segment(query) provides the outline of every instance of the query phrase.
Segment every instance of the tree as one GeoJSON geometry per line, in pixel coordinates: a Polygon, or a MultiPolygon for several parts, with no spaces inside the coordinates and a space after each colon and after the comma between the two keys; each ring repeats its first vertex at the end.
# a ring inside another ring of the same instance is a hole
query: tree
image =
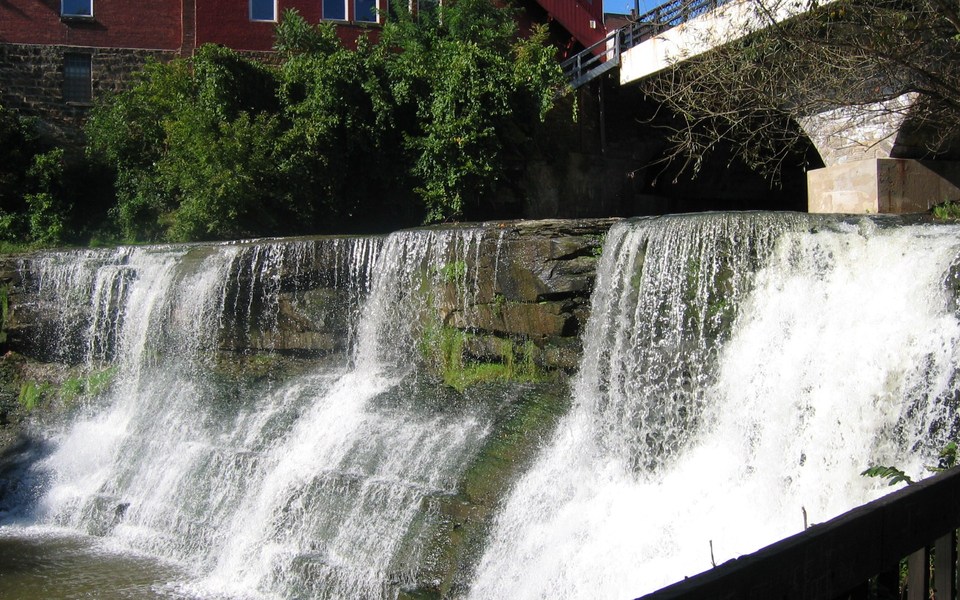
{"type": "Polygon", "coordinates": [[[66,199],[64,179],[64,153],[62,149],[50,148],[40,140],[33,120],[23,118],[13,111],[0,106],[0,241],[19,246],[54,245],[69,240],[68,224],[72,207],[66,199]]]}
{"type": "Polygon", "coordinates": [[[220,46],[203,46],[192,59],[149,64],[129,90],[96,107],[86,127],[89,155],[110,164],[116,171],[117,201],[113,214],[128,241],[219,239],[271,233],[297,220],[289,215],[297,209],[284,194],[274,166],[278,160],[276,142],[281,127],[276,96],[278,84],[272,70],[220,46]]]}
{"type": "Polygon", "coordinates": [[[325,213],[327,220],[341,228],[355,229],[359,220],[367,227],[379,228],[422,221],[422,212],[408,180],[401,128],[396,121],[397,108],[392,100],[382,55],[364,37],[358,40],[357,49],[351,50],[342,45],[332,24],[311,25],[294,12],[287,11],[278,26],[275,46],[281,57],[279,96],[287,129],[283,133],[284,160],[277,165],[295,189],[311,190],[316,211],[325,213]]]}
{"type": "Polygon", "coordinates": [[[776,24],[770,17],[779,8],[770,0],[758,0],[754,5],[758,17],[767,21],[767,28],[670,68],[642,83],[645,92],[674,115],[666,126],[673,146],[666,161],[681,160],[686,168],[696,172],[702,160],[722,142],[732,145],[735,155],[752,167],[776,178],[784,163],[809,161],[802,151],[809,139],[796,123],[803,118],[846,106],[870,104],[880,111],[903,111],[897,104],[873,104],[913,93],[918,99],[909,110],[910,127],[936,133],[917,151],[933,157],[947,150],[960,131],[960,5],[940,0],[840,0],[819,6],[813,1],[807,14],[776,24]]]}
{"type": "Polygon", "coordinates": [[[419,183],[417,189],[428,208],[427,221],[439,221],[461,217],[467,205],[475,205],[503,177],[505,150],[530,137],[534,127],[543,120],[565,82],[547,38],[546,27],[535,28],[531,37],[519,39],[513,11],[497,7],[488,0],[460,0],[431,6],[425,4],[420,12],[413,16],[401,2],[395,8],[396,18],[385,25],[379,50],[386,65],[395,104],[403,115],[405,145],[411,160],[411,173],[419,183]]]}
{"type": "Polygon", "coordinates": [[[100,158],[115,170],[118,201],[113,213],[126,239],[179,241],[334,231],[347,232],[461,218],[466,206],[477,207],[503,174],[505,153],[527,141],[552,104],[563,77],[542,29],[520,40],[510,11],[496,8],[489,0],[461,0],[441,6],[425,6],[414,16],[401,1],[383,27],[377,45],[361,37],[355,50],[343,47],[332,24],[310,25],[294,11],[284,11],[276,33],[277,66],[266,66],[222,47],[204,46],[192,58],[149,64],[133,87],[96,107],[86,129],[90,156],[100,158]]]}

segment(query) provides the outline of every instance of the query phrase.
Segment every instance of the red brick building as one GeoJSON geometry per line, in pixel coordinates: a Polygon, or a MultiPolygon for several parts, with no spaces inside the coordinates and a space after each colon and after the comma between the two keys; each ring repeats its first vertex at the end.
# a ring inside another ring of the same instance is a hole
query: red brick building
{"type": "MultiPolygon", "coordinates": [[[[361,34],[376,36],[389,0],[153,0],[145,3],[126,0],[5,0],[0,3],[0,103],[69,130],[77,128],[94,98],[102,91],[122,88],[130,75],[150,58],[165,60],[178,56],[189,56],[200,44],[213,43],[244,51],[271,51],[275,24],[284,10],[295,9],[310,22],[332,21],[338,24],[337,32],[347,45],[353,45],[361,34]]],[[[542,21],[550,23],[553,37],[563,55],[604,38],[602,0],[515,0],[522,10],[521,29],[542,21]]]]}

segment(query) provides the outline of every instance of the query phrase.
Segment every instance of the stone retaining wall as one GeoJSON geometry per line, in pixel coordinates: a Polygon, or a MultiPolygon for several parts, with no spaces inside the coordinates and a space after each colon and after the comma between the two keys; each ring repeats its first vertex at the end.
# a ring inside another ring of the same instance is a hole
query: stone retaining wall
{"type": "Polygon", "coordinates": [[[94,101],[108,93],[129,87],[131,75],[151,59],[165,61],[178,55],[174,51],[81,47],[55,45],[0,44],[0,101],[5,107],[17,110],[26,116],[38,117],[45,127],[44,133],[57,142],[76,142],[80,137],[80,129],[92,103],[73,103],[64,101],[64,57],[66,53],[85,54],[91,56],[91,74],[92,96],[94,101]]]}

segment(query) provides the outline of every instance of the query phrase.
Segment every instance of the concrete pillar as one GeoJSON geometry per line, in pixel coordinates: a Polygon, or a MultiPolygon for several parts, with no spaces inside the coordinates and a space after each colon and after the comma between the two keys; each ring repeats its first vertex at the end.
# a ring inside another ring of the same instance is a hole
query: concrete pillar
{"type": "Polygon", "coordinates": [[[960,162],[936,161],[924,161],[909,159],[876,158],[838,164],[808,172],[808,211],[812,213],[884,214],[896,214],[925,212],[935,205],[949,201],[960,201],[960,162]]]}

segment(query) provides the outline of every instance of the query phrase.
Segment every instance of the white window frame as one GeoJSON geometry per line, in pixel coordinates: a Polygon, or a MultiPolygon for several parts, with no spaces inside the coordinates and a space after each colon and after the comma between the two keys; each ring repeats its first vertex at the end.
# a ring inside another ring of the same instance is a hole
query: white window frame
{"type": "Polygon", "coordinates": [[[255,22],[261,22],[276,23],[278,20],[278,11],[277,0],[272,0],[272,18],[267,19],[257,18],[254,17],[254,3],[258,0],[249,0],[248,5],[248,16],[250,21],[255,22]]]}
{"type": "Polygon", "coordinates": [[[94,14],[94,0],[88,0],[89,12],[88,14],[82,13],[67,13],[64,0],[61,0],[61,17],[68,18],[92,18],[94,14]]]}
{"type": "Polygon", "coordinates": [[[321,0],[321,4],[322,20],[333,21],[346,22],[349,20],[350,0],[340,0],[343,10],[343,14],[342,18],[336,18],[328,17],[326,13],[326,7],[328,0],[321,0]]]}

